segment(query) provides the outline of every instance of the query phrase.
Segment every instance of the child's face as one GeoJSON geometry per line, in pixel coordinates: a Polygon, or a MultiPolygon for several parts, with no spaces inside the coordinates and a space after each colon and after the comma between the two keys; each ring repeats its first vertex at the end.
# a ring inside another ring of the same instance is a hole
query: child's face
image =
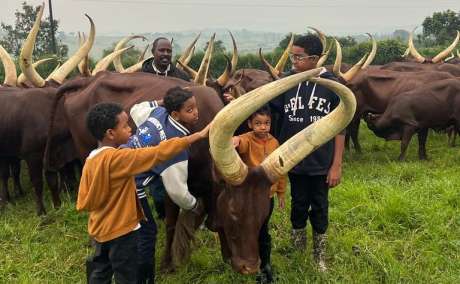
{"type": "Polygon", "coordinates": [[[179,111],[173,111],[171,115],[177,121],[187,125],[193,125],[197,123],[198,121],[198,111],[196,101],[194,96],[184,102],[184,103],[179,111]]]}
{"type": "Polygon", "coordinates": [[[271,117],[267,115],[259,114],[257,114],[251,118],[248,122],[248,124],[249,128],[253,130],[256,137],[263,139],[268,137],[269,131],[270,133],[271,121],[271,117]]]}
{"type": "Polygon", "coordinates": [[[318,60],[319,57],[314,55],[310,55],[306,53],[303,47],[298,47],[300,46],[293,45],[293,46],[291,50],[291,60],[293,68],[298,72],[302,72],[316,68],[316,64],[318,60]]]}
{"type": "Polygon", "coordinates": [[[129,118],[126,112],[122,111],[124,112],[120,113],[117,117],[118,121],[114,129],[108,129],[106,133],[106,137],[113,141],[113,143],[117,146],[127,143],[128,140],[132,133],[131,132],[131,128],[128,123],[129,118]]]}

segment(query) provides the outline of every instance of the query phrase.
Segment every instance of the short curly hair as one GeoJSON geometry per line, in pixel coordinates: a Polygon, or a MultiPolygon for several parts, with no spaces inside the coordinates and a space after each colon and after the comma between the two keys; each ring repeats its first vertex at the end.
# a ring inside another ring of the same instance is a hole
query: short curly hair
{"type": "Polygon", "coordinates": [[[93,106],[88,113],[86,117],[86,124],[87,128],[90,132],[98,141],[102,141],[108,129],[114,129],[119,122],[117,116],[124,111],[121,105],[114,103],[100,103],[93,106]]]}
{"type": "Polygon", "coordinates": [[[294,41],[293,45],[298,46],[303,48],[305,52],[309,55],[314,55],[321,56],[321,55],[323,51],[323,46],[320,39],[317,36],[310,34],[306,35],[304,35],[299,37],[294,41]]]}
{"type": "Polygon", "coordinates": [[[267,116],[271,118],[271,112],[270,107],[266,104],[264,105],[253,113],[252,113],[248,119],[250,121],[255,118],[256,115],[263,115],[267,116]]]}
{"type": "Polygon", "coordinates": [[[185,102],[186,101],[192,97],[193,97],[193,93],[180,87],[175,87],[168,90],[163,100],[164,106],[169,114],[170,114],[174,111],[180,111],[180,110],[183,106],[185,102]]]}

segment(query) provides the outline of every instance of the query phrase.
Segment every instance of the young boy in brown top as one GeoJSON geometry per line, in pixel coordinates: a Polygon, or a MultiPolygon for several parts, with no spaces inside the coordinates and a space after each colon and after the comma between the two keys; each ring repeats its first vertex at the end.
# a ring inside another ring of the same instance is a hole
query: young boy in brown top
{"type": "Polygon", "coordinates": [[[140,227],[139,222],[144,216],[136,196],[136,190],[134,176],[148,170],[157,164],[164,162],[173,157],[188,147],[191,143],[208,136],[209,126],[201,131],[182,138],[174,138],[161,142],[158,146],[135,149],[117,149],[120,145],[126,143],[131,135],[131,129],[128,123],[128,116],[120,105],[111,103],[101,103],[93,107],[88,114],[86,121],[88,130],[98,141],[98,148],[92,151],[86,160],[81,177],[76,208],[80,211],[85,210],[89,212],[88,229],[89,234],[96,242],[94,255],[87,260],[87,279],[89,283],[110,283],[114,273],[116,283],[137,283],[137,231],[140,227]]]}
{"type": "MultiPolygon", "coordinates": [[[[248,120],[248,125],[251,131],[241,135],[233,137],[233,142],[243,162],[250,167],[254,167],[262,163],[265,158],[277,148],[279,147],[278,141],[270,134],[271,122],[271,115],[269,107],[267,106],[261,108],[251,115],[248,120]]],[[[276,194],[278,198],[279,209],[285,209],[286,178],[281,178],[278,182],[272,185],[270,195],[270,209],[269,214],[262,226],[259,235],[259,251],[261,262],[261,273],[257,277],[257,283],[273,283],[273,278],[270,260],[271,250],[271,237],[269,233],[269,221],[273,211],[274,203],[274,195],[276,194]]]]}

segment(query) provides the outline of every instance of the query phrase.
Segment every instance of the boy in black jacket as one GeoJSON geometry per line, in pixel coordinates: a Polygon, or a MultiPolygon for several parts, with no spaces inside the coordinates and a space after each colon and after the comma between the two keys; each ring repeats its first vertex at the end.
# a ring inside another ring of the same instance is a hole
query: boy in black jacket
{"type": "MultiPolygon", "coordinates": [[[[313,232],[313,255],[320,271],[324,271],[327,269],[325,260],[326,232],[328,225],[328,189],[340,184],[342,157],[344,146],[344,135],[340,134],[333,139],[316,150],[304,159],[289,172],[289,177],[291,185],[291,221],[293,229],[292,234],[293,243],[296,249],[305,250],[306,244],[306,222],[309,217],[313,232]]],[[[278,140],[283,143],[306,127],[330,113],[339,103],[339,98],[335,93],[315,83],[303,82],[278,97],[270,102],[272,109],[280,115],[278,140]]],[[[295,40],[290,56],[293,68],[286,76],[316,68],[316,64],[323,51],[323,47],[318,37],[311,35],[306,35],[295,40]]],[[[336,80],[335,76],[324,69],[320,76],[329,79],[336,80]]]]}

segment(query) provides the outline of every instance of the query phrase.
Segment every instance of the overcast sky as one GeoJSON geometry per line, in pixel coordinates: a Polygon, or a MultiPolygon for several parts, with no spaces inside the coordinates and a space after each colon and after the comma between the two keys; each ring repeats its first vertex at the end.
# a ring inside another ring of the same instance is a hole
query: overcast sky
{"type": "MultiPolygon", "coordinates": [[[[307,0],[199,0],[195,1],[187,0],[53,0],[53,14],[60,22],[60,31],[71,32],[86,30],[88,26],[83,14],[87,13],[94,19],[98,34],[126,34],[146,32],[159,32],[224,28],[232,30],[245,28],[251,30],[282,32],[303,32],[307,26],[314,26],[329,34],[335,35],[358,34],[367,32],[374,33],[389,33],[396,29],[404,29],[409,30],[422,23],[425,17],[431,16],[433,12],[451,9],[458,12],[460,8],[460,0],[307,0]]],[[[1,22],[13,24],[14,20],[14,10],[19,9],[23,0],[1,0],[0,17],[1,22]]],[[[37,5],[44,2],[48,5],[48,0],[26,0],[27,3],[37,5]]],[[[45,14],[48,15],[49,11],[47,5],[45,14]]]]}

